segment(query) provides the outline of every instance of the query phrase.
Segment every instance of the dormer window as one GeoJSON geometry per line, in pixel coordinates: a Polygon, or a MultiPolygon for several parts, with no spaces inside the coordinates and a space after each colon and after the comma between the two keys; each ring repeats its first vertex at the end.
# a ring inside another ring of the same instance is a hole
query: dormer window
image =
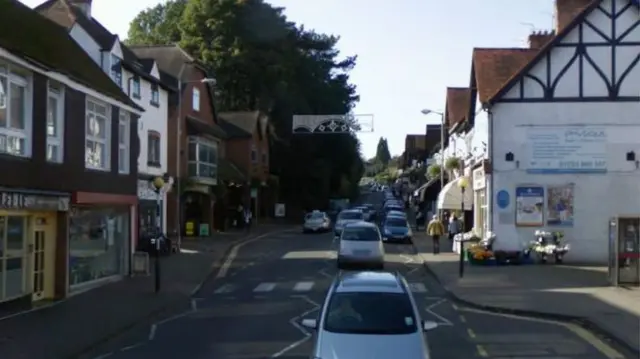
{"type": "Polygon", "coordinates": [[[192,99],[192,107],[194,111],[200,111],[200,93],[199,89],[195,88],[193,88],[192,99]]]}
{"type": "Polygon", "coordinates": [[[131,94],[134,98],[139,99],[141,98],[141,89],[140,78],[136,76],[132,80],[132,89],[131,94]]]}
{"type": "Polygon", "coordinates": [[[121,59],[114,55],[111,55],[111,77],[116,84],[120,87],[122,87],[122,68],[121,59]]]}
{"type": "Polygon", "coordinates": [[[159,88],[158,84],[152,84],[151,89],[151,95],[150,104],[154,106],[159,107],[160,102],[159,95],[159,88]]]}

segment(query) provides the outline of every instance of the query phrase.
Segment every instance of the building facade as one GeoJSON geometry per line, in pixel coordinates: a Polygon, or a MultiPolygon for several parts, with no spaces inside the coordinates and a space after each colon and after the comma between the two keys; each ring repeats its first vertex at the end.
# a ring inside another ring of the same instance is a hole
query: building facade
{"type": "Polygon", "coordinates": [[[69,36],[65,30],[18,2],[0,2],[0,44],[6,44],[11,50],[0,45],[0,167],[11,176],[2,176],[0,182],[0,305],[63,298],[73,292],[117,278],[128,273],[131,244],[135,228],[137,168],[135,164],[138,141],[135,132],[143,109],[131,101],[69,36]],[[46,41],[34,46],[23,43],[20,33],[37,31],[46,41]]]}
{"type": "MultiPolygon", "coordinates": [[[[164,175],[168,171],[167,152],[168,124],[168,93],[175,90],[160,80],[160,74],[156,63],[152,60],[142,60],[92,16],[92,0],[50,0],[37,7],[38,12],[68,29],[70,35],[111,79],[119,87],[139,106],[145,110],[140,119],[134,134],[139,138],[140,147],[137,159],[131,164],[121,164],[125,166],[137,166],[139,176],[138,181],[138,223],[139,235],[146,236],[157,232],[157,194],[149,188],[149,183],[153,178],[164,175]]],[[[166,192],[162,197],[160,206],[161,230],[166,232],[166,192]]],[[[118,146],[123,150],[129,144],[123,143],[118,146]]]]}
{"type": "Polygon", "coordinates": [[[516,249],[524,242],[532,240],[534,231],[541,228],[563,231],[572,248],[567,260],[607,263],[608,257],[608,222],[611,216],[640,213],[640,203],[637,198],[640,188],[637,154],[640,150],[637,139],[640,134],[638,110],[640,103],[640,54],[640,21],[638,5],[626,0],[578,1],[556,0],[557,20],[556,35],[545,45],[503,86],[485,102],[490,121],[490,153],[493,170],[487,185],[492,197],[489,222],[500,240],[501,246],[516,249]]]}

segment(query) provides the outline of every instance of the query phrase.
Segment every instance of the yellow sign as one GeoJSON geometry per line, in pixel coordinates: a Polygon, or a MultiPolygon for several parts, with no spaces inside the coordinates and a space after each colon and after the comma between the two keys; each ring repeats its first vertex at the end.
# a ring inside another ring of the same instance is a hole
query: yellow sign
{"type": "Polygon", "coordinates": [[[187,236],[194,236],[195,232],[195,223],[191,221],[187,221],[185,225],[185,231],[187,236]]]}

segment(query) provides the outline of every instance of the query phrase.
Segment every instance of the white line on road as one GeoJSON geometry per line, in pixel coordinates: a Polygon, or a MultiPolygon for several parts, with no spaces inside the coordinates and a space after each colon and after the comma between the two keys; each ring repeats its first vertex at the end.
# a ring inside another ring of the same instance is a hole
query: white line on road
{"type": "Polygon", "coordinates": [[[410,288],[413,293],[425,293],[428,291],[424,283],[416,282],[412,282],[408,284],[410,288]]]}
{"type": "Polygon", "coordinates": [[[224,284],[224,285],[220,287],[214,291],[214,294],[224,294],[233,292],[235,290],[235,286],[232,284],[224,284]]]}
{"type": "Polygon", "coordinates": [[[299,320],[312,313],[320,309],[320,305],[308,297],[304,295],[295,295],[291,297],[302,299],[313,306],[313,308],[302,313],[290,319],[290,324],[300,331],[304,336],[303,338],[297,341],[292,343],[276,353],[270,356],[271,359],[278,358],[282,356],[288,352],[304,343],[310,339],[312,335],[308,330],[298,323],[299,320]]]}
{"type": "Polygon", "coordinates": [[[442,322],[437,324],[439,325],[448,326],[453,326],[453,323],[447,319],[440,315],[434,312],[433,309],[439,305],[447,301],[447,300],[443,298],[434,303],[430,305],[425,309],[428,313],[432,315],[441,321],[442,322]]]}
{"type": "Polygon", "coordinates": [[[314,284],[314,282],[311,282],[307,281],[305,282],[300,282],[296,283],[293,289],[295,291],[300,292],[309,291],[313,288],[314,284]]]}
{"type": "Polygon", "coordinates": [[[273,290],[276,286],[276,283],[260,283],[258,286],[253,289],[253,292],[269,292],[273,290]]]}
{"type": "Polygon", "coordinates": [[[157,324],[152,324],[150,330],[148,340],[151,341],[155,338],[155,336],[157,328],[157,324]]]}

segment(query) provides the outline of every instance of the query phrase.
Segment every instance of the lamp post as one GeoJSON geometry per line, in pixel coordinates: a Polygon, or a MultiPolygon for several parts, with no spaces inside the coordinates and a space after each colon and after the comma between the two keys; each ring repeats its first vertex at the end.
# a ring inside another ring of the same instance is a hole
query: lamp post
{"type": "Polygon", "coordinates": [[[444,158],[444,150],[445,128],[445,116],[444,112],[435,111],[428,109],[424,109],[420,112],[425,115],[435,114],[441,117],[440,123],[441,127],[440,136],[440,185],[441,191],[444,187],[444,165],[445,167],[444,158]]]}
{"type": "MultiPolygon", "coordinates": [[[[215,78],[209,77],[198,80],[187,81],[183,81],[183,75],[187,65],[191,65],[194,63],[188,62],[184,62],[181,67],[178,76],[178,98],[176,128],[176,175],[180,177],[182,163],[181,159],[182,151],[181,145],[183,121],[182,110],[182,106],[183,88],[185,84],[199,83],[208,84],[214,86],[216,82],[215,78]]],[[[176,212],[175,227],[177,232],[178,246],[180,249],[182,237],[182,224],[181,219],[182,215],[181,206],[181,201],[182,185],[181,181],[177,181],[177,187],[175,196],[176,198],[176,204],[175,214],[176,212]]]]}
{"type": "Polygon", "coordinates": [[[156,194],[156,235],[154,240],[155,244],[155,292],[158,293],[161,288],[161,280],[160,259],[161,245],[164,240],[162,230],[162,220],[161,222],[162,215],[161,200],[164,195],[171,187],[174,179],[166,174],[163,176],[154,177],[150,182],[150,187],[156,194]]]}
{"type": "MultiPolygon", "coordinates": [[[[458,185],[461,191],[461,215],[462,225],[461,232],[464,233],[464,223],[465,223],[464,219],[465,215],[464,216],[465,206],[465,192],[468,185],[468,181],[466,177],[462,176],[458,181],[458,185]]],[[[459,268],[459,276],[461,279],[464,275],[464,258],[465,254],[464,245],[464,240],[461,233],[460,240],[460,245],[459,268]]]]}

